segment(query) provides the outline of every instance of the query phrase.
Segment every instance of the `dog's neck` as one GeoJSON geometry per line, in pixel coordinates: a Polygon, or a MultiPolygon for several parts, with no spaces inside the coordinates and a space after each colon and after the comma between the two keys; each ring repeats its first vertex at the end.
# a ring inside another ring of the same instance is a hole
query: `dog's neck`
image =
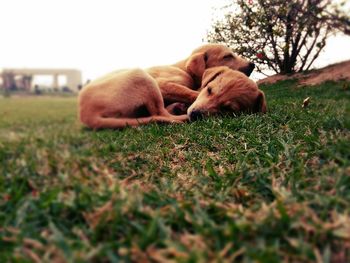
{"type": "Polygon", "coordinates": [[[186,67],[186,60],[183,60],[178,62],[174,64],[173,65],[173,66],[181,69],[187,72],[186,67]]]}
{"type": "Polygon", "coordinates": [[[174,64],[173,65],[173,66],[179,68],[184,71],[188,73],[192,78],[194,82],[194,89],[198,90],[201,86],[201,84],[202,80],[201,77],[196,76],[190,72],[187,71],[186,64],[187,60],[183,60],[178,62],[174,64]]]}

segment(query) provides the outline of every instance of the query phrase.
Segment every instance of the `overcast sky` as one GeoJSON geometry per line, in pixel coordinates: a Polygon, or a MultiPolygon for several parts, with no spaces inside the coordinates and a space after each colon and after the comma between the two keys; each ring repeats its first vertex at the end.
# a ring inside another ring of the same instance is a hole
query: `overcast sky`
{"type": "MultiPolygon", "coordinates": [[[[82,70],[84,79],[91,79],[118,68],[145,67],[174,63],[188,56],[192,50],[201,44],[202,40],[210,26],[214,7],[221,7],[226,0],[127,0],[123,1],[115,0],[0,0],[0,68],[7,67],[21,67],[76,68],[82,70]]],[[[342,37],[332,38],[316,65],[321,66],[340,61],[350,59],[350,37],[342,37]]]]}

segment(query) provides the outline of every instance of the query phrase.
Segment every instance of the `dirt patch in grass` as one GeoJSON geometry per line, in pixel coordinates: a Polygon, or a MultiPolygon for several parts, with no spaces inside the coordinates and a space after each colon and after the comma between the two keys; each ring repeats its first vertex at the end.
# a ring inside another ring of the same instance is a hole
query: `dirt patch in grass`
{"type": "Polygon", "coordinates": [[[350,60],[330,65],[326,67],[319,69],[314,70],[304,73],[298,73],[289,75],[285,75],[277,74],[263,79],[258,81],[258,85],[265,84],[272,84],[282,80],[293,79],[297,79],[300,86],[301,85],[315,85],[320,84],[327,81],[350,80],[350,60]]]}

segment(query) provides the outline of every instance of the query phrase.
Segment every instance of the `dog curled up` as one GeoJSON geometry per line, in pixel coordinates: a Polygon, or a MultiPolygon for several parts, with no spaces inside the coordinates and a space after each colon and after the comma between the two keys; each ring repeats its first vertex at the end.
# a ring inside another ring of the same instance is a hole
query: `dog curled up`
{"type": "Polygon", "coordinates": [[[191,121],[196,120],[203,117],[220,113],[238,113],[242,112],[255,113],[261,112],[262,113],[266,113],[266,102],[264,93],[260,90],[258,88],[257,84],[239,71],[232,70],[227,67],[222,66],[208,69],[204,72],[202,84],[199,95],[193,104],[188,109],[188,115],[191,121]]]}
{"type": "Polygon", "coordinates": [[[93,82],[89,86],[85,87],[79,98],[80,112],[81,121],[89,127],[94,128],[122,128],[126,126],[135,126],[152,122],[157,122],[180,123],[189,119],[193,121],[205,116],[226,112],[233,113],[246,112],[255,113],[259,112],[266,113],[266,102],[264,94],[258,87],[256,83],[240,72],[232,70],[224,66],[207,69],[204,73],[202,86],[198,97],[188,110],[188,114],[178,116],[172,115],[165,109],[163,99],[156,82],[149,74],[140,69],[119,71],[97,80],[93,82]]]}
{"type": "Polygon", "coordinates": [[[152,122],[178,123],[188,119],[187,115],[182,115],[176,116],[171,114],[165,109],[163,99],[157,83],[152,76],[145,71],[140,69],[134,69],[132,70],[122,70],[111,73],[90,83],[82,89],[79,95],[79,113],[81,122],[87,126],[94,129],[111,128],[115,129],[130,126],[134,127],[152,122]]]}
{"type": "Polygon", "coordinates": [[[165,108],[164,102],[169,103],[175,102],[189,105],[195,101],[199,93],[198,89],[201,87],[203,74],[206,69],[219,66],[226,66],[231,69],[240,70],[249,76],[255,65],[232,53],[230,49],[223,45],[215,44],[208,44],[200,47],[192,52],[188,58],[170,66],[162,66],[154,67],[144,70],[140,69],[122,70],[113,72],[91,82],[80,91],[79,98],[79,114],[81,122],[87,126],[94,129],[109,128],[122,128],[128,126],[136,126],[153,122],[162,122],[179,123],[187,120],[188,116],[184,114],[177,116],[171,114],[165,108]]]}

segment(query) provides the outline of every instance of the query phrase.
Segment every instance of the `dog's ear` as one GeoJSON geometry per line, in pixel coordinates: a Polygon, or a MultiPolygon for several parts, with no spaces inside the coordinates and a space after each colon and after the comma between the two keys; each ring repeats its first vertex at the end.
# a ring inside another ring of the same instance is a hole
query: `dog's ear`
{"type": "Polygon", "coordinates": [[[208,80],[216,74],[216,71],[217,73],[220,69],[217,67],[211,67],[213,68],[209,68],[205,70],[202,76],[202,80],[203,84],[206,80],[208,80]]]}
{"type": "Polygon", "coordinates": [[[256,99],[254,107],[254,112],[259,112],[266,113],[267,109],[265,96],[263,91],[259,90],[259,93],[256,99]]]}
{"type": "Polygon", "coordinates": [[[196,53],[191,56],[190,57],[187,61],[185,67],[186,65],[186,71],[195,76],[201,78],[206,68],[207,56],[208,55],[204,52],[205,53],[196,53]]]}
{"type": "Polygon", "coordinates": [[[224,67],[213,67],[206,69],[203,74],[202,79],[202,84],[200,89],[203,89],[208,83],[212,81],[218,76],[224,72],[224,67]]]}
{"type": "Polygon", "coordinates": [[[239,103],[235,100],[230,100],[232,101],[228,101],[222,104],[220,108],[220,111],[225,112],[231,112],[238,113],[240,110],[241,109],[239,103]]]}

